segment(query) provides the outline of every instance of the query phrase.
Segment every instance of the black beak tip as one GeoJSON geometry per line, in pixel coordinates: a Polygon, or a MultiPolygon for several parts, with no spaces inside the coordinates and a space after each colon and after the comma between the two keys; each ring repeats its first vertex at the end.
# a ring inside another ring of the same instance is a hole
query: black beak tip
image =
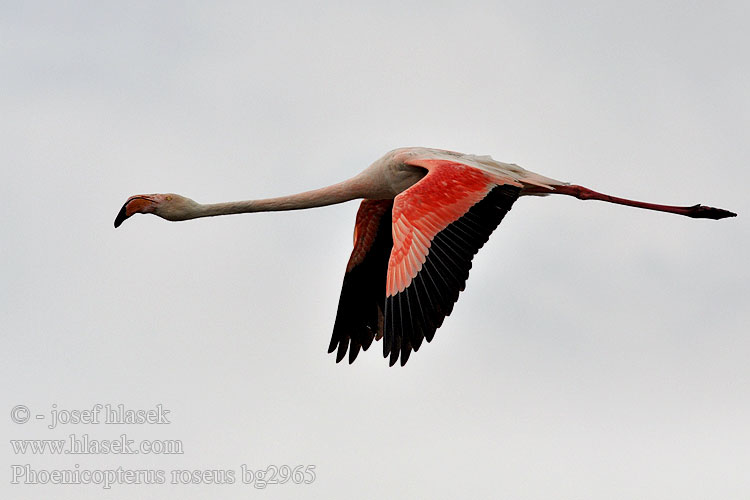
{"type": "Polygon", "coordinates": [[[114,222],[114,227],[117,228],[121,225],[124,220],[128,217],[126,213],[126,208],[127,202],[121,209],[116,217],[115,221],[114,222]]]}

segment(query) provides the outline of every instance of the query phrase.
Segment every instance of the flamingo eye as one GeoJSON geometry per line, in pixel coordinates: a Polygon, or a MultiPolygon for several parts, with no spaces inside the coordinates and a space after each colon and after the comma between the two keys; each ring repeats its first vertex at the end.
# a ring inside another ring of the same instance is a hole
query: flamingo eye
{"type": "Polygon", "coordinates": [[[166,196],[166,200],[169,201],[173,200],[172,199],[172,196],[166,196]]]}

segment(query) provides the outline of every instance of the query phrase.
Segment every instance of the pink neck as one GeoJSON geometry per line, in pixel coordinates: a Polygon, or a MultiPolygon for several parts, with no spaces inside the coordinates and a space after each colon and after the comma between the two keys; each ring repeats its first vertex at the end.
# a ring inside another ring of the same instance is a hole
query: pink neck
{"type": "Polygon", "coordinates": [[[198,205],[192,214],[193,218],[245,213],[297,210],[324,206],[341,203],[355,199],[365,197],[364,185],[355,177],[355,178],[322,188],[293,195],[264,199],[198,205]]]}

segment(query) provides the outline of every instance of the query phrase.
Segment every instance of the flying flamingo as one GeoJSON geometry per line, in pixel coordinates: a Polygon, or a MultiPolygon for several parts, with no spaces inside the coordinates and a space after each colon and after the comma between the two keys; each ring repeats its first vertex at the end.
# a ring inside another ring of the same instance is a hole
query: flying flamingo
{"type": "Polygon", "coordinates": [[[491,158],[428,148],[403,148],[389,152],[353,178],[321,189],[276,198],[211,204],[201,204],[178,194],[155,194],[131,196],[123,205],[114,222],[115,228],[134,213],[152,213],[171,222],[220,215],[313,208],[364,198],[356,216],[353,251],[347,265],[329,350],[340,361],[349,353],[349,364],[355,360],[360,350],[367,350],[373,340],[384,337],[383,352],[392,367],[400,357],[401,366],[406,363],[412,351],[417,351],[425,339],[429,343],[446,316],[450,314],[468,278],[472,258],[488,239],[519,196],[561,194],[584,200],[596,200],[697,218],[720,219],[737,215],[726,210],[699,205],[683,207],[652,204],[605,195],[581,186],[555,180],[491,158]]]}

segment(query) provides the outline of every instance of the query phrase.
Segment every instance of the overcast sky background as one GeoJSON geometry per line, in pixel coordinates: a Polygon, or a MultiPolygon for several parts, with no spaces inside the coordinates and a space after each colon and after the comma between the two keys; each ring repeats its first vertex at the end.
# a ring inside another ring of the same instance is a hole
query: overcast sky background
{"type": "Polygon", "coordinates": [[[4,2],[0,8],[1,259],[3,482],[4,498],[391,498],[736,499],[750,495],[750,277],[747,185],[750,181],[749,2],[379,2],[4,2]],[[565,198],[521,199],[476,258],[467,289],[437,335],[402,367],[388,368],[378,343],[349,367],[326,354],[351,241],[357,203],[292,213],[246,215],[175,223],[138,215],[114,230],[112,220],[129,194],[175,191],[205,203],[274,196],[330,185],[361,171],[388,150],[404,146],[428,146],[481,154],[616,195],[663,203],[715,205],[741,214],[718,223],[565,198]],[[40,469],[161,469],[212,469],[232,469],[238,474],[234,485],[66,486],[9,484],[13,463],[40,469]],[[65,439],[71,432],[97,439],[180,439],[184,455],[23,456],[12,453],[8,439],[65,439]],[[51,409],[89,409],[100,402],[147,410],[161,404],[170,411],[170,425],[69,425],[47,430],[51,409]],[[261,492],[239,482],[240,466],[316,465],[313,485],[274,485],[261,492]],[[10,409],[22,403],[47,420],[12,424],[10,409]]]}

